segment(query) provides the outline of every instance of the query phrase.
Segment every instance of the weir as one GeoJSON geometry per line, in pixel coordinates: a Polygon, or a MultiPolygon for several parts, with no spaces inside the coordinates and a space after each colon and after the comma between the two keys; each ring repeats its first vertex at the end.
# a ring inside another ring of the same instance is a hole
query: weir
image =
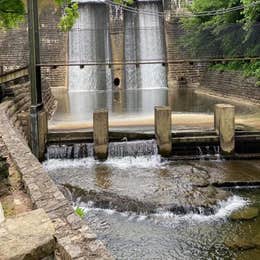
{"type": "MultiPolygon", "coordinates": [[[[132,156],[132,157],[145,156],[158,155],[158,151],[157,146],[155,140],[149,140],[145,141],[139,140],[141,141],[136,141],[126,142],[128,141],[120,142],[113,142],[109,143],[108,152],[108,157],[111,158],[118,157],[120,158],[132,156]]],[[[47,159],[71,159],[90,158],[94,158],[94,147],[92,143],[77,143],[75,144],[51,145],[47,147],[47,151],[46,156],[47,159]]]]}

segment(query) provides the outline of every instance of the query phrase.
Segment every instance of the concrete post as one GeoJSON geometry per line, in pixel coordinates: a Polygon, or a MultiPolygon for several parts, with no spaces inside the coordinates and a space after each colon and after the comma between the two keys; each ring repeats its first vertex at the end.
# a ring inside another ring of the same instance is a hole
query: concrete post
{"type": "Polygon", "coordinates": [[[111,45],[111,49],[112,61],[120,64],[113,64],[112,67],[113,78],[114,84],[114,88],[123,89],[124,87],[124,64],[123,66],[124,58],[124,33],[125,35],[124,28],[124,12],[122,8],[118,8],[114,6],[110,6],[109,25],[110,41],[111,45]]]}
{"type": "Polygon", "coordinates": [[[159,151],[159,153],[163,156],[170,156],[171,154],[172,148],[171,127],[172,122],[171,121],[171,109],[170,107],[162,106],[158,106],[156,107],[155,108],[155,134],[159,151]]]}
{"type": "Polygon", "coordinates": [[[217,133],[219,136],[221,152],[224,154],[230,154],[234,152],[235,148],[235,107],[231,105],[227,104],[217,104],[215,107],[214,123],[215,129],[217,133]]]}
{"type": "Polygon", "coordinates": [[[96,158],[100,160],[104,160],[107,158],[108,154],[108,111],[106,110],[98,110],[93,113],[93,131],[94,149],[94,153],[96,158]]]}

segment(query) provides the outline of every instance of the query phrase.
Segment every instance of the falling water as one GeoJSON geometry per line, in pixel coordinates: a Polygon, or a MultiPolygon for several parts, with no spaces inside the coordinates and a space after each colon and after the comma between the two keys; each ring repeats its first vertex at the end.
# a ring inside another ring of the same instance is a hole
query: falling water
{"type": "MultiPolygon", "coordinates": [[[[82,64],[87,63],[103,62],[109,59],[108,14],[107,8],[104,4],[92,3],[85,3],[79,5],[80,16],[69,35],[69,57],[70,63],[82,64]]],[[[104,90],[110,77],[111,80],[110,70],[107,66],[96,65],[94,66],[85,66],[83,69],[78,66],[71,66],[69,69],[69,91],[95,90],[104,90]]]]}
{"type": "MultiPolygon", "coordinates": [[[[135,60],[144,62],[155,61],[165,61],[165,43],[163,26],[163,22],[161,18],[155,15],[144,14],[144,12],[155,13],[160,12],[161,6],[160,1],[154,2],[143,2],[139,1],[138,6],[139,14],[125,12],[125,61],[131,61],[135,60]]],[[[138,66],[130,64],[125,66],[125,72],[126,88],[131,89],[142,88],[146,89],[166,87],[166,70],[162,63],[156,64],[141,64],[138,66]]]]}
{"type": "MultiPolygon", "coordinates": [[[[143,13],[144,11],[154,13],[161,11],[161,1],[151,2],[137,2],[137,8],[141,11],[137,14],[125,11],[124,15],[125,47],[124,45],[125,61],[159,61],[159,64],[140,64],[140,66],[130,65],[125,65],[125,85],[127,89],[143,89],[166,88],[166,69],[162,64],[165,59],[165,42],[163,26],[163,19],[155,15],[148,15],[143,13]]],[[[103,62],[111,61],[111,51],[109,29],[109,10],[106,5],[99,2],[79,0],[79,7],[80,17],[69,34],[69,62],[76,64],[103,62]]],[[[69,67],[69,91],[102,90],[111,90],[112,86],[112,74],[109,66],[93,65],[84,67],[74,66],[69,67]]]]}
{"type": "Polygon", "coordinates": [[[140,156],[147,156],[159,154],[158,153],[157,145],[154,139],[150,141],[145,141],[125,142],[113,142],[109,144],[109,157],[120,157],[131,156],[135,157],[140,156]]]}
{"type": "MultiPolygon", "coordinates": [[[[155,15],[154,16],[146,14],[140,12],[145,11],[152,13],[158,13],[160,10],[160,2],[141,2],[137,4],[140,11],[138,15],[137,28],[138,26],[137,45],[137,56],[139,60],[158,61],[165,60],[165,48],[164,41],[163,26],[162,19],[155,15]]],[[[139,72],[139,84],[141,88],[159,88],[166,87],[166,70],[163,65],[159,63],[160,64],[141,64],[139,72]]]]}
{"type": "MultiPolygon", "coordinates": [[[[155,140],[148,140],[146,141],[142,141],[120,142],[113,142],[109,143],[109,149],[108,153],[110,158],[119,157],[119,158],[126,157],[135,157],[150,156],[157,155],[158,153],[157,145],[155,140]]],[[[47,159],[77,159],[89,157],[94,157],[93,144],[91,143],[76,143],[78,144],[60,145],[50,145],[47,149],[47,156],[46,154],[47,159]]]]}

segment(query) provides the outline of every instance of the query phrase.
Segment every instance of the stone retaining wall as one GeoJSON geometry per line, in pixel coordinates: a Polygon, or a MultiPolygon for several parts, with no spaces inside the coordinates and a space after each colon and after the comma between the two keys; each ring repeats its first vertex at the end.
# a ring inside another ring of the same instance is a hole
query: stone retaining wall
{"type": "Polygon", "coordinates": [[[191,87],[195,87],[199,85],[200,78],[202,73],[203,73],[209,64],[206,62],[189,62],[191,56],[188,50],[186,50],[181,46],[180,41],[181,37],[183,37],[185,33],[180,24],[179,20],[171,16],[168,20],[169,23],[165,22],[166,44],[167,58],[170,63],[168,65],[168,84],[170,88],[173,87],[179,86],[179,82],[185,80],[187,86],[191,87]]]}
{"type": "Polygon", "coordinates": [[[37,159],[34,157],[24,139],[18,130],[12,126],[15,116],[14,110],[15,105],[11,100],[0,104],[0,135],[8,151],[10,158],[18,170],[21,174],[24,186],[32,201],[33,209],[40,208],[44,209],[55,226],[56,248],[56,259],[113,259],[113,258],[104,246],[96,237],[89,228],[79,217],[75,215],[72,207],[69,202],[59,190],[37,159]]]}
{"type": "MultiPolygon", "coordinates": [[[[49,64],[58,63],[66,63],[67,57],[67,49],[68,33],[61,32],[58,28],[58,24],[60,20],[60,14],[61,12],[54,3],[54,1],[46,0],[39,0],[39,19],[40,43],[41,63],[49,64]]],[[[20,27],[9,29],[0,29],[0,74],[23,67],[28,65],[29,55],[28,30],[27,25],[27,19],[25,16],[25,21],[18,26],[20,27]]],[[[55,69],[52,69],[48,67],[42,67],[42,77],[53,87],[65,87],[67,79],[67,67],[59,67],[55,69]]]]}
{"type": "MultiPolygon", "coordinates": [[[[12,108],[12,103],[5,103],[10,105],[10,108],[8,108],[8,112],[12,121],[12,125],[21,131],[19,132],[24,134],[22,135],[26,138],[29,132],[29,116],[31,101],[30,86],[30,82],[28,81],[28,77],[17,80],[19,83],[12,82],[5,85],[5,92],[7,96],[11,100],[16,104],[12,108]]],[[[48,82],[44,80],[42,86],[42,93],[43,101],[45,109],[48,113],[49,119],[55,111],[57,106],[57,102],[54,97],[49,86],[48,82]]]]}
{"type": "Polygon", "coordinates": [[[256,85],[257,80],[254,78],[245,78],[241,72],[235,71],[225,71],[223,72],[219,71],[207,70],[203,75],[200,82],[200,89],[210,93],[220,95],[224,97],[234,97],[239,98],[246,99],[255,103],[260,103],[260,86],[256,85]]]}

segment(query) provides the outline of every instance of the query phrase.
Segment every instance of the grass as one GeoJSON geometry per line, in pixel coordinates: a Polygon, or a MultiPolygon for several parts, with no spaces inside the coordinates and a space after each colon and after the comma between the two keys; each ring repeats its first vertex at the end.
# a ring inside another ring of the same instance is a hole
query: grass
{"type": "Polygon", "coordinates": [[[77,215],[82,219],[86,216],[86,213],[84,209],[85,208],[77,207],[76,206],[75,213],[77,215]]]}

